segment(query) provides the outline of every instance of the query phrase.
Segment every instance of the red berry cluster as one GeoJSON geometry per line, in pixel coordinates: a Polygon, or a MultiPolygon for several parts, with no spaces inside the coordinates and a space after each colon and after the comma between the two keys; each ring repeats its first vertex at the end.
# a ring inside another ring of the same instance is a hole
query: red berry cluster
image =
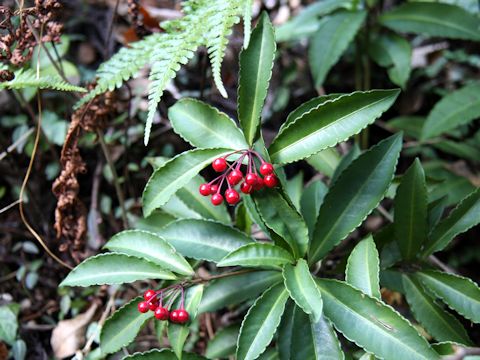
{"type": "Polygon", "coordinates": [[[245,194],[249,194],[255,191],[261,190],[264,186],[272,188],[278,185],[278,179],[274,173],[274,169],[272,165],[264,160],[256,151],[249,149],[247,150],[240,150],[216,159],[213,161],[212,166],[215,171],[223,173],[210,182],[202,184],[199,188],[200,194],[204,196],[211,196],[211,201],[213,205],[217,206],[223,203],[225,197],[227,204],[234,205],[240,201],[240,194],[234,187],[240,183],[240,191],[245,194]],[[240,154],[237,159],[231,164],[227,163],[227,159],[234,154],[240,154]],[[247,170],[244,176],[241,170],[242,163],[247,157],[247,170]],[[221,192],[226,178],[227,188],[222,196],[221,192]],[[260,165],[257,173],[257,161],[259,161],[260,165]]]}
{"type": "Polygon", "coordinates": [[[150,310],[154,312],[155,318],[162,321],[168,320],[173,323],[184,324],[189,320],[189,314],[184,307],[184,288],[180,285],[174,285],[157,291],[149,289],[143,295],[144,300],[138,304],[138,312],[145,313],[150,310]],[[181,295],[180,308],[170,311],[168,310],[172,305],[179,291],[181,291],[181,295]],[[171,298],[167,302],[165,306],[163,304],[163,300],[167,297],[171,298]]]}

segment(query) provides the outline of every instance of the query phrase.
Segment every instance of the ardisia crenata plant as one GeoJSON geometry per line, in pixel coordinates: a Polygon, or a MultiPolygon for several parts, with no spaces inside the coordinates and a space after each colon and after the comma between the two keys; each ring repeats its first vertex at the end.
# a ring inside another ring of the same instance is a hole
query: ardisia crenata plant
{"type": "Polygon", "coordinates": [[[190,331],[195,328],[199,314],[239,305],[237,314],[244,319],[219,332],[206,349],[206,358],[222,358],[236,354],[236,359],[345,359],[353,348],[363,359],[426,360],[438,359],[454,347],[473,345],[461,320],[445,306],[472,322],[480,323],[480,289],[473,281],[459,275],[437,270],[431,263],[433,253],[444,250],[453,238],[480,222],[480,190],[473,191],[445,217],[443,202],[428,200],[428,183],[419,160],[415,160],[403,176],[394,177],[402,145],[401,132],[389,137],[363,152],[356,147],[340,162],[328,186],[316,179],[298,194],[289,186],[283,166],[312,157],[360,132],[391,107],[399,90],[378,90],[321,96],[306,102],[290,113],[267,149],[260,132],[262,108],[266,97],[275,55],[274,31],[268,17],[263,13],[252,33],[249,46],[241,52],[238,97],[238,116],[240,127],[224,113],[198,100],[182,99],[169,109],[169,118],[175,132],[195,148],[164,162],[160,159],[143,193],[144,220],[139,221],[139,229],[124,231],[111,238],[104,247],[108,252],[91,257],[76,267],[62,282],[62,286],[86,286],[155,280],[157,290],[149,289],[116,311],[103,325],[100,336],[100,347],[103,354],[116,353],[132,342],[148,320],[155,317],[162,334],[165,326],[171,348],[133,354],[125,359],[204,359],[183,350],[190,331]],[[375,234],[364,233],[349,254],[343,249],[344,269],[332,269],[326,257],[356,230],[373,211],[380,211],[392,222],[375,234]],[[405,294],[412,313],[402,315],[382,300],[380,286],[405,294]],[[164,220],[165,210],[181,212],[185,202],[195,211],[196,217],[164,220]],[[208,183],[198,173],[211,164],[220,175],[208,183]],[[394,216],[380,205],[385,196],[394,199],[394,216]],[[231,218],[223,201],[224,195],[228,204],[236,205],[231,218]],[[196,271],[203,262],[211,273],[196,271]],[[411,323],[414,319],[422,325],[422,333],[411,323]],[[239,184],[243,197],[233,188],[239,184]]]}

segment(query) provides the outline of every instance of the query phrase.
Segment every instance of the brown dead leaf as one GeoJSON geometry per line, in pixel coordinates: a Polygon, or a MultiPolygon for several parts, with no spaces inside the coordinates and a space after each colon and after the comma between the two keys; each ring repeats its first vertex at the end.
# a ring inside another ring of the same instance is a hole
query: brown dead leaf
{"type": "Polygon", "coordinates": [[[98,305],[94,302],[88,310],[72,319],[64,320],[60,321],[53,330],[50,342],[56,359],[60,359],[74,355],[77,350],[85,343],[85,329],[88,324],[94,315],[98,305]]]}

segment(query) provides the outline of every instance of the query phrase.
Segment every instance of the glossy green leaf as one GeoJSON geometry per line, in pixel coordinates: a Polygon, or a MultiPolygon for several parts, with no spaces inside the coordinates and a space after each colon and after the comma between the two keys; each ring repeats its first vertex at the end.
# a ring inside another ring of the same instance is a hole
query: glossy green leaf
{"type": "Polygon", "coordinates": [[[225,358],[235,354],[237,341],[240,327],[239,325],[232,325],[228,327],[221,330],[216,333],[214,338],[208,342],[207,348],[205,354],[207,358],[212,359],[221,358],[225,358]]]}
{"type": "Polygon", "coordinates": [[[262,219],[269,228],[286,242],[295,258],[301,257],[306,252],[308,244],[308,229],[303,219],[296,209],[288,202],[278,190],[266,189],[253,195],[257,209],[262,219]]]}
{"type": "Polygon", "coordinates": [[[94,285],[131,283],[137,280],[154,279],[159,279],[172,280],[176,278],[174,274],[164,269],[158,265],[144,259],[117,253],[106,253],[93,256],[84,261],[75,267],[60,284],[59,286],[80,286],[84,287],[94,285]]]}
{"type": "Polygon", "coordinates": [[[153,173],[145,187],[142,198],[144,216],[149,216],[153,211],[166,203],[170,198],[174,194],[181,188],[187,184],[200,171],[209,164],[216,158],[230,152],[226,149],[196,149],[190,151],[184,152],[168,161],[153,173]]]}
{"type": "MultiPolygon", "coordinates": [[[[190,331],[188,325],[189,324],[181,324],[169,323],[167,331],[170,344],[173,350],[179,359],[182,359],[182,353],[184,345],[190,331]]],[[[198,308],[202,298],[204,286],[202,285],[198,285],[186,289],[185,295],[185,299],[184,303],[185,309],[189,314],[189,322],[192,322],[197,317],[198,308]]],[[[173,304],[173,308],[177,308],[179,299],[177,299],[177,305],[173,304]]]]}
{"type": "Polygon", "coordinates": [[[458,157],[478,163],[480,160],[480,148],[473,143],[452,141],[450,140],[442,140],[431,145],[435,148],[445,153],[454,155],[458,157]]]}
{"type": "Polygon", "coordinates": [[[428,2],[408,2],[380,16],[380,20],[381,24],[395,31],[413,33],[423,34],[436,37],[473,40],[480,40],[480,35],[479,31],[480,23],[480,19],[458,6],[447,4],[428,2]]]}
{"type": "Polygon", "coordinates": [[[329,177],[332,177],[337,167],[341,160],[340,156],[335,148],[327,148],[307,158],[306,161],[317,171],[329,177]]]}
{"type": "Polygon", "coordinates": [[[184,256],[202,260],[218,262],[231,252],[244,245],[253,242],[252,238],[232,227],[220,223],[207,220],[184,219],[169,224],[157,233],[174,247],[180,253],[184,256]]]}
{"type": "Polygon", "coordinates": [[[320,291],[317,286],[310,272],[307,262],[303,259],[299,259],[296,265],[286,264],[283,270],[284,284],[290,296],[301,309],[306,313],[312,315],[313,322],[317,322],[321,320],[323,304],[320,291]]]}
{"type": "Polygon", "coordinates": [[[415,317],[436,340],[441,342],[446,341],[451,341],[462,344],[468,345],[472,345],[467,333],[461,323],[451,314],[446,311],[434,301],[431,295],[427,293],[421,284],[421,282],[411,275],[403,275],[403,287],[405,291],[406,299],[415,317]]]}
{"type": "Polygon", "coordinates": [[[358,133],[377,118],[392,105],[399,94],[399,90],[373,90],[365,92],[354,92],[323,103],[289,125],[273,141],[269,149],[269,153],[273,162],[283,164],[300,160],[338,143],[358,133]]]}
{"type": "Polygon", "coordinates": [[[279,355],[275,348],[269,347],[271,348],[267,348],[257,359],[258,360],[279,360],[279,355]]]}
{"type": "Polygon", "coordinates": [[[354,144],[348,153],[344,156],[342,158],[335,169],[335,171],[332,176],[331,179],[330,183],[333,184],[338,178],[343,171],[361,154],[361,151],[357,144],[354,144]]]}
{"type": "Polygon", "coordinates": [[[288,297],[288,293],[283,284],[279,284],[265,291],[255,302],[249,310],[242,323],[239,336],[236,355],[238,360],[253,360],[263,353],[268,345],[272,340],[281,319],[288,297]]]}
{"type": "Polygon", "coordinates": [[[173,216],[169,214],[162,210],[155,210],[149,217],[145,218],[141,216],[130,221],[136,229],[151,232],[155,232],[172,222],[176,220],[173,216]]]}
{"type": "Polygon", "coordinates": [[[138,310],[138,303],[144,298],[138,297],[117,310],[116,310],[114,314],[107,319],[101,329],[100,336],[100,346],[103,354],[115,353],[132,342],[148,319],[153,318],[153,312],[141,313],[138,310]]]}
{"type": "Polygon", "coordinates": [[[257,224],[262,231],[266,234],[268,235],[269,231],[267,226],[264,221],[261,217],[258,211],[257,206],[251,196],[245,196],[247,197],[243,197],[243,204],[244,204],[248,214],[251,218],[253,222],[253,223],[257,224]]]}
{"type": "Polygon", "coordinates": [[[313,322],[310,316],[292,302],[288,302],[281,321],[278,332],[278,341],[277,345],[279,350],[280,360],[343,360],[345,357],[341,349],[340,343],[330,323],[323,315],[318,322],[313,322]]]}
{"type": "Polygon", "coordinates": [[[376,248],[375,243],[371,235],[359,242],[352,251],[348,259],[346,270],[346,282],[362,291],[362,292],[378,299],[381,298],[379,282],[379,278],[380,264],[378,252],[376,248]]]}
{"type": "Polygon", "coordinates": [[[238,116],[246,138],[249,145],[253,144],[257,136],[263,106],[267,93],[272,71],[276,48],[273,27],[266,13],[262,13],[257,25],[252,32],[250,42],[247,49],[243,49],[240,55],[240,67],[238,97],[238,116]]]}
{"type": "Polygon", "coordinates": [[[194,271],[189,264],[169,243],[159,236],[153,233],[137,230],[127,230],[117,234],[106,243],[105,248],[115,252],[122,253],[146,259],[164,268],[183,275],[193,275],[194,271]]]}
{"type": "Polygon", "coordinates": [[[437,251],[443,250],[450,242],[453,238],[480,223],[480,188],[477,188],[474,192],[469,195],[458,204],[456,208],[452,210],[448,217],[439,222],[433,229],[426,243],[422,252],[423,256],[427,256],[437,251]]]}
{"type": "Polygon", "coordinates": [[[429,345],[425,339],[421,337],[412,325],[396,311],[379,300],[366,295],[359,290],[342,281],[327,279],[317,279],[317,284],[321,290],[324,303],[324,315],[331,320],[337,330],[343,333],[345,337],[380,358],[388,360],[414,360],[418,359],[427,360],[439,359],[439,357],[429,345]]]}
{"type": "Polygon", "coordinates": [[[209,105],[201,101],[189,98],[185,98],[176,102],[174,106],[170,107],[168,114],[170,121],[175,132],[192,145],[199,148],[228,148],[236,150],[249,148],[242,133],[233,120],[224,113],[209,105]]]}
{"type": "Polygon", "coordinates": [[[383,197],[393,177],[402,142],[401,134],[396,134],[382,141],[360,156],[346,169],[342,173],[336,182],[332,185],[321,206],[318,218],[309,251],[309,259],[310,265],[322,258],[352,231],[363,222],[366,217],[378,204],[383,197]]]}
{"type": "Polygon", "coordinates": [[[480,323],[480,288],[471,279],[452,274],[449,274],[437,271],[421,271],[416,274],[427,288],[440,298],[451,308],[466,318],[476,323],[480,323]]]}
{"type": "Polygon", "coordinates": [[[3,304],[0,308],[0,341],[5,342],[11,345],[14,344],[15,340],[17,336],[18,325],[17,316],[13,310],[9,307],[3,304]]]}
{"type": "MultiPolygon", "coordinates": [[[[139,353],[135,353],[131,355],[124,357],[123,360],[177,360],[179,359],[172,350],[168,349],[153,349],[147,352],[139,353]]],[[[202,356],[195,354],[184,352],[180,355],[182,360],[206,360],[206,358],[202,356]]]]}
{"type": "Polygon", "coordinates": [[[289,179],[284,183],[282,184],[284,188],[286,194],[295,208],[299,211],[300,209],[300,200],[303,192],[304,186],[304,180],[303,171],[301,171],[293,177],[289,179]]]}
{"type": "Polygon", "coordinates": [[[313,232],[320,208],[324,198],[328,190],[327,186],[320,180],[316,180],[307,185],[303,191],[300,203],[300,211],[308,228],[308,230],[310,237],[313,232]]]}
{"type": "Polygon", "coordinates": [[[322,85],[329,71],[337,62],[357,33],[365,19],[366,15],[366,11],[341,11],[330,16],[320,23],[318,29],[311,38],[309,52],[309,62],[316,88],[322,85]]]}
{"type": "Polygon", "coordinates": [[[202,312],[212,312],[227,306],[236,305],[250,299],[254,298],[271,286],[282,281],[282,276],[280,272],[276,271],[252,271],[252,272],[221,279],[215,280],[206,288],[199,311],[202,312]]]}
{"type": "Polygon", "coordinates": [[[369,52],[375,62],[377,62],[380,66],[388,68],[387,69],[390,81],[404,89],[409,78],[411,70],[411,65],[412,49],[410,43],[404,38],[395,34],[384,34],[374,39],[370,43],[369,52]]]}
{"type": "Polygon", "coordinates": [[[407,260],[412,260],[418,255],[422,246],[426,239],[428,226],[427,207],[427,189],[424,172],[420,162],[417,158],[403,176],[400,184],[396,192],[394,208],[394,232],[402,257],[407,260]]]}
{"type": "Polygon", "coordinates": [[[233,251],[224,257],[217,265],[220,267],[231,266],[254,267],[263,267],[268,268],[281,269],[282,265],[293,262],[294,260],[291,254],[282,248],[269,243],[252,243],[250,244],[244,245],[233,251]]]}
{"type": "Polygon", "coordinates": [[[429,114],[422,130],[421,137],[422,141],[448,132],[453,129],[461,125],[466,124],[480,117],[480,96],[477,95],[480,93],[480,83],[473,83],[448,94],[439,101],[435,105],[429,114]]]}

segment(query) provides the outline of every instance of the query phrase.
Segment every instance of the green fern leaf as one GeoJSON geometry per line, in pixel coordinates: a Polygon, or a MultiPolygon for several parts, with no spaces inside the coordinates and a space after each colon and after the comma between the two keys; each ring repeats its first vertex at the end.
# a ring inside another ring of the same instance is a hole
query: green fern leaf
{"type": "Polygon", "coordinates": [[[243,17],[244,27],[244,43],[243,47],[246,49],[248,47],[250,39],[251,28],[252,10],[253,4],[253,0],[245,0],[244,3],[243,17]]]}
{"type": "Polygon", "coordinates": [[[14,89],[18,90],[26,88],[51,89],[62,91],[69,91],[86,92],[84,88],[70,84],[65,81],[58,75],[49,75],[37,77],[37,75],[35,71],[31,69],[21,69],[14,72],[15,77],[13,80],[5,82],[0,82],[0,89],[14,89]]]}

